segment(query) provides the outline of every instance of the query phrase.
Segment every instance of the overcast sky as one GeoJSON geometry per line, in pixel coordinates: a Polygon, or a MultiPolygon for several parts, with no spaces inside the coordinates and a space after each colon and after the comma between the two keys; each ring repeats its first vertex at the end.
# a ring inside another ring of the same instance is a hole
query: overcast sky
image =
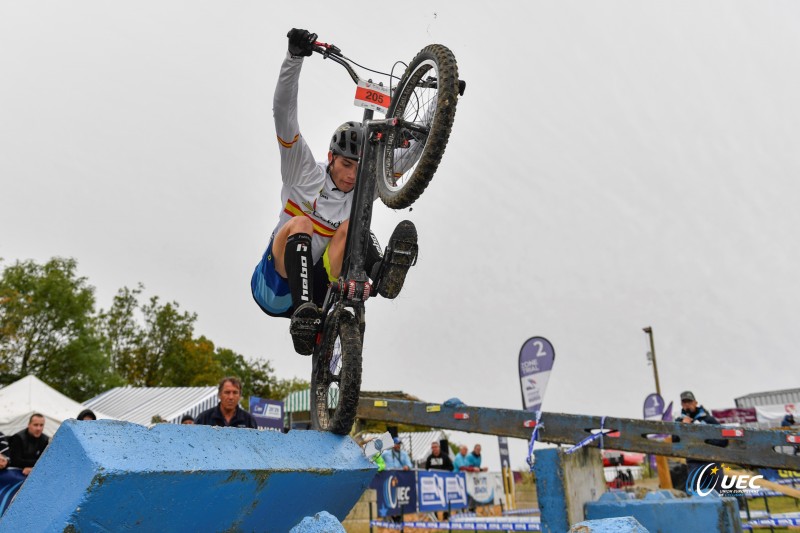
{"type": "MultiPolygon", "coordinates": [[[[199,315],[196,332],[249,357],[270,359],[279,377],[309,377],[311,360],[293,353],[287,320],[267,318],[252,301],[248,282],[281,211],[278,150],[271,113],[272,96],[290,27],[307,27],[364,65],[385,70],[433,42],[452,48],[468,91],[460,101],[451,139],[438,174],[412,211],[393,211],[376,204],[374,228],[384,244],[397,221],[412,218],[420,232],[420,257],[399,299],[368,302],[363,389],[404,391],[435,403],[454,396],[473,406],[521,408],[516,364],[520,346],[530,336],[545,336],[555,345],[556,361],[544,403],[545,411],[640,418],[644,397],[655,389],[644,326],[653,326],[662,391],[668,402],[690,388],[708,408],[732,407],[737,396],[760,391],[798,387],[797,337],[800,291],[797,275],[800,184],[800,5],[795,2],[558,2],[546,3],[405,1],[401,8],[366,6],[361,2],[146,1],[130,2],[0,1],[0,255],[6,263],[74,256],[106,309],[118,288],[144,283],[147,295],[157,295],[199,315]]],[[[361,117],[352,102],[355,87],[339,66],[315,56],[306,60],[301,78],[300,121],[303,134],[322,160],[331,131],[342,121],[361,117]]],[[[511,462],[521,465],[523,442],[516,442],[511,462]]]]}

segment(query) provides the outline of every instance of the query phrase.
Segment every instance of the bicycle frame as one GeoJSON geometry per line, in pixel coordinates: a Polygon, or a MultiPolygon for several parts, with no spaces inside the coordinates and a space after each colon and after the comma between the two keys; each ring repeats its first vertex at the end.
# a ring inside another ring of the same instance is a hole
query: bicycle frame
{"type": "MultiPolygon", "coordinates": [[[[376,176],[378,165],[382,163],[384,140],[389,129],[397,127],[399,122],[395,119],[373,120],[374,112],[368,108],[363,111],[362,125],[363,129],[361,153],[354,190],[341,273],[338,283],[330,285],[323,304],[322,314],[323,319],[318,336],[318,341],[330,310],[337,305],[352,308],[363,336],[365,326],[365,314],[364,303],[375,291],[365,269],[366,253],[369,240],[373,205],[376,197],[376,176]]],[[[343,66],[357,85],[360,79],[348,62],[340,57],[340,50],[335,46],[317,42],[315,51],[343,66]]]]}

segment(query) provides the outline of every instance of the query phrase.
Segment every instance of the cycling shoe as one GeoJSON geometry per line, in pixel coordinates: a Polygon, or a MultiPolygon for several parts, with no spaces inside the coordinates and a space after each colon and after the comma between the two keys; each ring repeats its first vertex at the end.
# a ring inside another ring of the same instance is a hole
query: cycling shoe
{"type": "Polygon", "coordinates": [[[405,277],[410,267],[416,263],[418,250],[417,239],[417,232],[414,223],[405,219],[397,225],[390,239],[385,253],[381,263],[378,285],[378,292],[381,296],[391,299],[396,298],[402,289],[405,277]]]}
{"type": "Polygon", "coordinates": [[[293,341],[295,351],[299,354],[304,355],[312,355],[316,341],[316,336],[321,322],[321,318],[319,310],[315,304],[311,302],[306,302],[296,309],[291,318],[290,331],[293,341]]]}

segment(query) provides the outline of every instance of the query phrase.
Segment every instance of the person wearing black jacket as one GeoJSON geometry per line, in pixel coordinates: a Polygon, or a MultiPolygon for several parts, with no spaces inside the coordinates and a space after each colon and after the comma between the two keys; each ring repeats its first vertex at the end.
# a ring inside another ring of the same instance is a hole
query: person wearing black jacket
{"type": "Polygon", "coordinates": [[[49,437],[43,434],[45,420],[43,414],[35,413],[31,415],[27,428],[22,430],[11,437],[9,441],[10,455],[10,466],[22,469],[23,475],[28,475],[49,443],[49,437]]]}
{"type": "MultiPolygon", "coordinates": [[[[685,423],[719,425],[721,423],[707,411],[703,406],[698,404],[694,395],[691,391],[683,391],[680,396],[682,409],[677,421],[685,423]]],[[[712,461],[703,461],[690,458],[686,460],[688,475],[695,469],[703,467],[712,461]]],[[[723,447],[727,447],[728,441],[724,439],[710,439],[708,443],[715,446],[723,447]]]]}
{"type": "Polygon", "coordinates": [[[218,389],[218,394],[220,401],[217,406],[201,413],[193,422],[197,425],[209,425],[213,426],[246,428],[257,429],[257,425],[254,418],[246,411],[239,406],[239,402],[241,398],[241,383],[239,379],[234,377],[225,377],[220,382],[218,389]]]}
{"type": "Polygon", "coordinates": [[[448,453],[442,452],[441,447],[439,442],[432,442],[431,447],[431,452],[426,461],[426,470],[439,470],[452,472],[454,468],[453,463],[448,453]]]}

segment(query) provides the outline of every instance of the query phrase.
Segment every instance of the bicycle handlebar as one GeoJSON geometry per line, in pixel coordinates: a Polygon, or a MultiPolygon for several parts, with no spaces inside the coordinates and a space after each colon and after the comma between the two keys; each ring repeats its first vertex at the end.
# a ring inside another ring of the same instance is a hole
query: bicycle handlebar
{"type": "Polygon", "coordinates": [[[338,47],[334,45],[318,41],[314,41],[312,50],[322,55],[324,59],[329,59],[343,66],[347,71],[353,81],[357,84],[359,83],[360,79],[355,71],[343,55],[338,47]]]}

